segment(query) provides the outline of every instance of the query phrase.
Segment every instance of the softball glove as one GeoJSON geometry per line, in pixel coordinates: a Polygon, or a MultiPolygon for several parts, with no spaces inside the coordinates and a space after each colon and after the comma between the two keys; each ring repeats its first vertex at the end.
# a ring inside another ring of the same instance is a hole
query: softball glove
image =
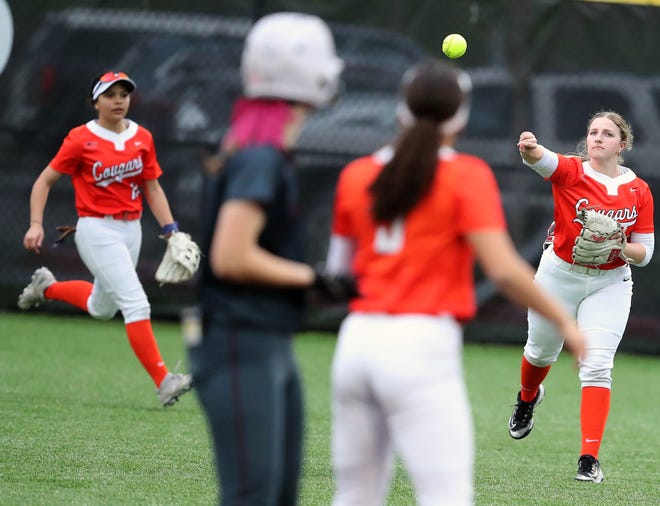
{"type": "Polygon", "coordinates": [[[625,233],[619,224],[613,219],[591,209],[578,212],[577,220],[584,226],[576,238],[572,253],[573,262],[586,265],[601,265],[609,263],[620,257],[627,261],[627,258],[622,254],[626,244],[626,238],[625,233]]]}
{"type": "Polygon", "coordinates": [[[155,274],[155,279],[161,286],[166,283],[170,283],[174,284],[183,282],[191,279],[198,269],[201,255],[199,246],[192,240],[189,234],[177,231],[172,233],[167,240],[167,246],[165,254],[155,274]]]}

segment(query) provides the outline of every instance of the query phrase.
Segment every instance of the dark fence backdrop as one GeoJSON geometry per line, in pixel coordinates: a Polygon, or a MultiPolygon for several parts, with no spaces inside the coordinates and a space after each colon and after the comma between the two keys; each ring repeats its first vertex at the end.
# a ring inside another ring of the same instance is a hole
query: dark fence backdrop
{"type": "MultiPolygon", "coordinates": [[[[72,189],[66,178],[53,187],[45,218],[48,244],[38,256],[23,251],[21,242],[29,221],[28,198],[33,181],[53,155],[68,130],[94,116],[84,98],[93,75],[107,68],[123,69],[137,81],[130,116],[153,131],[164,175],[162,181],[180,225],[194,236],[199,233],[198,210],[203,158],[213,151],[226,129],[230,105],[241,89],[238,68],[242,39],[255,16],[284,9],[322,15],[332,26],[339,52],[346,63],[344,96],[334,108],[315,114],[304,129],[298,154],[307,222],[308,261],[315,262],[323,257],[329,231],[330,210],[337,173],[348,160],[378,148],[395,134],[393,111],[401,72],[422,58],[441,56],[440,45],[446,33],[461,32],[468,40],[468,53],[458,61],[471,75],[474,83],[473,114],[459,148],[482,156],[493,166],[501,188],[512,236],[523,255],[534,265],[538,260],[545,231],[552,218],[551,186],[520,163],[515,143],[521,130],[532,129],[543,144],[559,152],[573,152],[591,114],[602,109],[618,110],[632,123],[636,142],[626,161],[658,194],[660,175],[655,165],[660,157],[660,63],[653,50],[660,46],[660,7],[565,1],[318,1],[136,1],[9,0],[15,23],[15,44],[8,66],[0,76],[0,211],[4,223],[0,237],[0,311],[16,311],[16,298],[36,267],[47,264],[60,279],[89,276],[70,241],[54,249],[55,226],[76,223],[72,189]]],[[[660,354],[660,320],[657,309],[660,298],[660,258],[657,254],[648,267],[634,270],[635,291],[631,316],[622,349],[660,354]]],[[[525,312],[502,299],[477,271],[480,313],[466,331],[467,340],[523,342],[526,331],[525,312]]],[[[158,287],[152,277],[165,249],[155,221],[148,211],[143,218],[144,240],[139,270],[157,317],[176,317],[182,306],[195,304],[194,282],[176,287],[158,287]]],[[[335,329],[344,307],[312,307],[307,323],[310,328],[335,329]]],[[[72,311],[62,305],[50,304],[42,311],[72,311]]]]}

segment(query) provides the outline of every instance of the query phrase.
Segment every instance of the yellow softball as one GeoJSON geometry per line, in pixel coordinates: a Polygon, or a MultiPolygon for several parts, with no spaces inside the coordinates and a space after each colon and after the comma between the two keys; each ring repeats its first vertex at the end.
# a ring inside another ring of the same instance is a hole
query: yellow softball
{"type": "Polygon", "coordinates": [[[467,43],[465,38],[461,35],[457,33],[453,33],[446,36],[443,41],[442,48],[443,53],[450,58],[454,59],[459,58],[464,55],[467,49],[467,43]]]}

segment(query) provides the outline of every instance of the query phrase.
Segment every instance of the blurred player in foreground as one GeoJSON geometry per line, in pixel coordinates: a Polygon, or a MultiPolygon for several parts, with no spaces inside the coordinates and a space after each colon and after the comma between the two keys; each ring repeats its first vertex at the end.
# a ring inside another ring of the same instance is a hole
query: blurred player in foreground
{"type": "Polygon", "coordinates": [[[382,505],[387,495],[394,453],[399,453],[410,477],[420,505],[468,505],[473,503],[474,436],[471,414],[462,371],[462,324],[476,313],[473,274],[475,256],[486,274],[511,301],[534,308],[553,322],[577,355],[582,351],[583,340],[574,320],[552,299],[533,283],[533,269],[517,254],[507,231],[499,193],[491,168],[480,158],[456,152],[453,147],[469,119],[471,82],[467,74],[452,65],[429,60],[410,69],[403,77],[401,100],[396,114],[404,130],[393,144],[348,165],[339,176],[327,263],[328,272],[355,274],[361,298],[352,299],[349,314],[341,326],[332,369],[333,461],[336,480],[335,506],[382,505]]]}
{"type": "Polygon", "coordinates": [[[299,328],[304,312],[306,290],[312,285],[320,289],[342,287],[304,263],[304,248],[297,180],[291,154],[308,113],[327,104],[335,97],[343,62],[336,56],[333,36],[324,22],[315,16],[292,13],[279,13],[263,17],[251,28],[244,45],[241,66],[244,96],[235,103],[229,131],[223,140],[218,158],[207,164],[204,205],[204,252],[200,297],[202,308],[202,341],[189,349],[197,394],[205,412],[212,437],[223,506],[254,505],[290,506],[296,504],[302,454],[303,426],[302,392],[291,339],[299,328]]]}
{"type": "Polygon", "coordinates": [[[29,285],[24,289],[18,300],[19,309],[27,310],[45,300],[57,300],[73,305],[99,319],[112,319],[118,310],[122,313],[129,342],[135,354],[154,382],[160,402],[165,406],[174,404],[179,396],[191,389],[191,375],[170,372],[162,359],[151,325],[149,301],[136,272],[136,268],[142,239],[141,219],[143,207],[143,194],[165,237],[177,233],[178,227],[172,216],[167,198],[157,179],[163,172],[158,162],[151,132],[126,118],[130,103],[130,95],[137,85],[123,72],[107,72],[97,77],[91,86],[90,99],[98,114],[97,118],[71,130],[64,140],[57,154],[35,181],[30,198],[30,226],[24,238],[24,248],[39,253],[44,239],[43,216],[50,189],[65,174],[72,178],[78,219],[76,227],[75,241],[80,257],[94,277],[94,283],[80,280],[58,281],[47,267],[42,267],[36,270],[29,285]]]}
{"type": "MultiPolygon", "coordinates": [[[[630,169],[623,166],[622,152],[632,148],[633,136],[630,126],[617,112],[605,111],[594,115],[588,122],[585,140],[579,145],[577,156],[563,156],[542,147],[532,132],[522,132],[518,144],[524,163],[551,182],[554,201],[554,228],[541,259],[536,276],[537,284],[561,300],[569,313],[575,316],[586,340],[586,352],[579,364],[579,377],[582,389],[580,413],[581,447],[576,480],[599,483],[603,480],[598,455],[610,407],[612,371],[616,351],[623,336],[630,310],[633,283],[629,264],[641,267],[649,264],[654,248],[653,198],[648,185],[630,169]],[[600,233],[589,232],[583,216],[587,210],[597,211],[600,223],[612,222],[613,239],[604,239],[600,233]],[[593,243],[587,239],[593,236],[597,239],[593,243]]],[[[525,438],[534,427],[533,412],[545,397],[542,382],[560,353],[563,343],[562,335],[535,311],[528,311],[529,328],[521,366],[521,387],[515,408],[509,422],[509,433],[515,439],[525,438]]]]}

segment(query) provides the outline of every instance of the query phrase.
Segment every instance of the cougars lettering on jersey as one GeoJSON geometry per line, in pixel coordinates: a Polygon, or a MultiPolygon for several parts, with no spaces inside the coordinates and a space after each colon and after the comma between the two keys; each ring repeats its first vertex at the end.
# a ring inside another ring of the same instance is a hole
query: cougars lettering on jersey
{"type": "Polygon", "coordinates": [[[504,230],[506,225],[498,188],[490,167],[482,159],[448,150],[439,161],[435,181],[429,193],[408,216],[389,225],[374,225],[370,212],[372,198],[367,189],[385,163],[385,148],[372,156],[359,159],[348,165],[341,173],[336,191],[333,233],[354,240],[356,245],[353,269],[357,276],[362,297],[351,302],[351,311],[395,313],[450,314],[463,321],[474,316],[476,309],[473,274],[474,251],[464,237],[467,233],[488,230],[504,230]]]}
{"type": "Polygon", "coordinates": [[[157,161],[152,135],[149,131],[131,121],[127,129],[119,134],[100,127],[94,120],[85,124],[72,129],[64,140],[58,152],[49,165],[55,170],[71,176],[76,196],[76,208],[79,216],[100,216],[125,212],[138,212],[142,210],[142,198],[140,189],[144,180],[157,179],[163,172],[157,161]]]}
{"type": "MultiPolygon", "coordinates": [[[[555,204],[554,217],[556,226],[555,230],[554,251],[564,261],[572,264],[572,247],[583,226],[576,220],[577,213],[584,208],[593,209],[609,216],[617,221],[624,229],[628,238],[632,232],[645,234],[654,232],[653,219],[653,201],[649,186],[632,171],[628,169],[618,177],[611,178],[594,170],[589,163],[578,158],[558,155],[559,161],[557,168],[549,178],[552,183],[555,204]]],[[[608,270],[625,264],[624,260],[618,258],[609,263],[597,267],[608,270]]]]}

